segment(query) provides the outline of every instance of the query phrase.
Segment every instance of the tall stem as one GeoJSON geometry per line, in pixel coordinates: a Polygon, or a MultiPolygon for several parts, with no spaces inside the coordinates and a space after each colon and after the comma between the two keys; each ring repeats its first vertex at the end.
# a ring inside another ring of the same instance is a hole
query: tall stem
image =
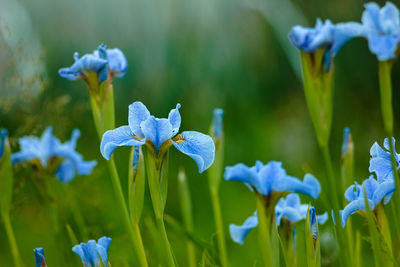
{"type": "Polygon", "coordinates": [[[221,266],[225,267],[228,266],[228,260],[226,248],[225,236],[222,217],[219,198],[218,193],[218,191],[213,189],[214,188],[210,188],[214,217],[215,222],[216,226],[218,242],[218,249],[220,254],[221,266]]]}
{"type": "Polygon", "coordinates": [[[167,264],[168,266],[173,267],[175,266],[175,263],[171,246],[169,242],[164,223],[164,210],[166,202],[167,192],[167,184],[168,152],[162,155],[156,153],[153,147],[146,147],[143,152],[144,152],[145,161],[146,165],[146,172],[148,179],[150,194],[157,223],[158,229],[161,235],[161,240],[164,247],[167,264]]]}
{"type": "Polygon", "coordinates": [[[10,220],[9,215],[7,214],[3,214],[3,219],[5,227],[9,242],[11,251],[13,257],[14,263],[16,267],[20,267],[24,266],[22,262],[21,263],[21,258],[19,252],[15,236],[13,230],[10,220]]]}
{"type": "Polygon", "coordinates": [[[258,223],[258,231],[259,235],[260,249],[262,249],[261,253],[263,258],[264,266],[269,267],[273,265],[272,263],[271,252],[271,244],[270,231],[271,225],[269,225],[267,218],[267,213],[265,205],[265,201],[263,200],[262,196],[257,196],[257,201],[258,223]]]}
{"type": "Polygon", "coordinates": [[[112,184],[117,198],[117,202],[122,212],[123,218],[124,223],[129,236],[133,245],[136,249],[138,254],[141,266],[148,266],[147,261],[145,257],[143,258],[140,251],[140,246],[143,246],[141,240],[139,240],[133,229],[130,219],[126,203],[124,198],[122,189],[121,187],[119,178],[115,164],[113,156],[107,161],[110,172],[112,184]]]}
{"type": "Polygon", "coordinates": [[[147,260],[144,247],[143,244],[140,230],[139,225],[138,223],[133,223],[133,227],[135,236],[136,241],[137,239],[136,245],[137,243],[137,250],[139,258],[139,262],[141,263],[141,266],[147,266],[147,260]]]}

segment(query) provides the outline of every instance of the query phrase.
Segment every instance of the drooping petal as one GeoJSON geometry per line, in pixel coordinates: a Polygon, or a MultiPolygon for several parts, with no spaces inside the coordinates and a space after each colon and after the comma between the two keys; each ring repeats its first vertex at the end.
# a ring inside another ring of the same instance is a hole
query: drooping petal
{"type": "Polygon", "coordinates": [[[36,158],[36,154],[32,151],[21,151],[19,152],[13,153],[11,156],[12,164],[15,164],[23,162],[32,160],[32,159],[36,158]]]}
{"type": "MultiPolygon", "coordinates": [[[[348,217],[357,211],[361,210],[365,210],[365,200],[364,198],[360,198],[358,199],[353,201],[348,204],[343,210],[341,214],[341,219],[342,227],[344,227],[347,221],[348,217]]],[[[371,211],[375,206],[373,202],[373,201],[368,199],[368,201],[371,211]]]]}
{"type": "Polygon", "coordinates": [[[150,113],[147,108],[142,102],[137,101],[129,105],[129,113],[128,118],[129,126],[134,134],[140,138],[144,138],[145,137],[142,131],[141,127],[141,123],[145,121],[150,117],[150,113]]]}
{"type": "Polygon", "coordinates": [[[376,55],[379,61],[384,61],[397,58],[396,57],[396,51],[398,47],[399,41],[400,43],[400,38],[391,36],[381,35],[371,33],[368,36],[369,43],[368,41],[369,48],[372,53],[376,55]]]}
{"type": "Polygon", "coordinates": [[[140,126],[144,135],[146,139],[152,142],[157,152],[157,154],[160,148],[163,143],[171,138],[172,138],[172,128],[171,124],[168,119],[162,118],[164,119],[160,119],[153,117],[155,116],[150,116],[147,120],[142,122],[140,126]]]}
{"type": "Polygon", "coordinates": [[[44,249],[42,248],[35,248],[34,250],[36,267],[47,267],[47,266],[44,253],[44,249]]]}
{"type": "Polygon", "coordinates": [[[172,140],[173,145],[180,151],[195,160],[196,164],[198,165],[198,169],[200,173],[207,169],[211,166],[214,161],[215,153],[215,145],[211,137],[207,135],[194,131],[185,131],[178,136],[172,140]]]}
{"type": "Polygon", "coordinates": [[[103,236],[105,237],[100,238],[97,243],[97,248],[98,254],[99,254],[104,266],[107,267],[108,267],[108,252],[111,240],[111,238],[107,237],[103,236]]]}
{"type": "Polygon", "coordinates": [[[242,226],[231,224],[229,227],[231,237],[233,241],[239,244],[243,244],[246,237],[250,231],[258,225],[258,219],[256,211],[253,215],[246,219],[242,226]]]}
{"type": "Polygon", "coordinates": [[[64,160],[60,165],[57,170],[56,172],[56,176],[62,183],[66,184],[68,183],[74,178],[76,174],[75,167],[73,161],[69,160],[64,160]]]}
{"type": "Polygon", "coordinates": [[[111,72],[113,72],[115,77],[122,77],[126,74],[128,67],[127,61],[125,56],[121,50],[117,48],[113,48],[115,49],[107,49],[108,62],[111,72]]]}
{"type": "MultiPolygon", "coordinates": [[[[375,189],[372,199],[375,205],[379,204],[382,200],[388,196],[390,196],[391,197],[393,193],[395,190],[395,185],[394,180],[387,180],[377,185],[376,191],[375,189]]],[[[389,202],[390,198],[389,198],[384,200],[384,204],[386,204],[389,202]]]]}
{"type": "Polygon", "coordinates": [[[241,163],[240,163],[233,166],[229,166],[225,168],[224,178],[228,181],[238,181],[243,183],[248,184],[258,190],[261,190],[260,193],[266,195],[267,193],[262,185],[257,173],[255,170],[241,163]]]}
{"type": "Polygon", "coordinates": [[[342,46],[348,41],[358,36],[362,36],[365,28],[359,23],[353,22],[347,22],[345,23],[339,23],[335,25],[333,32],[333,41],[331,49],[333,56],[335,56],[342,46]]]}
{"type": "Polygon", "coordinates": [[[176,108],[171,110],[169,114],[168,119],[172,127],[172,135],[174,136],[178,133],[181,123],[181,116],[179,112],[179,110],[181,107],[182,106],[178,103],[176,106],[176,108]]]}
{"type": "MultiPolygon", "coordinates": [[[[280,218],[283,217],[290,221],[292,223],[294,223],[303,219],[303,218],[299,212],[299,210],[289,206],[286,206],[277,213],[275,214],[278,215],[278,213],[280,218]]],[[[277,219],[277,225],[280,226],[280,220],[278,221],[277,219]]]]}
{"type": "Polygon", "coordinates": [[[327,221],[329,217],[327,212],[324,213],[320,215],[317,215],[317,220],[319,224],[323,224],[327,221]]]}
{"type": "Polygon", "coordinates": [[[146,140],[138,140],[134,134],[129,126],[122,126],[112,130],[106,131],[103,135],[100,147],[101,153],[104,158],[108,160],[110,159],[111,155],[116,148],[120,146],[139,146],[144,144],[146,140]]]}
{"type": "Polygon", "coordinates": [[[274,183],[272,187],[272,191],[283,192],[290,192],[301,193],[309,196],[315,199],[317,199],[321,190],[321,187],[319,182],[314,176],[310,174],[306,174],[304,177],[303,182],[297,178],[289,176],[284,177],[274,183]]]}
{"type": "MultiPolygon", "coordinates": [[[[58,73],[62,77],[71,80],[75,80],[84,76],[84,72],[94,71],[97,72],[101,71],[101,70],[107,66],[107,60],[102,59],[94,55],[90,54],[87,54],[75,61],[75,63],[70,67],[60,69],[58,73]]],[[[103,80],[98,80],[101,82],[105,80],[103,76],[103,80]]]]}

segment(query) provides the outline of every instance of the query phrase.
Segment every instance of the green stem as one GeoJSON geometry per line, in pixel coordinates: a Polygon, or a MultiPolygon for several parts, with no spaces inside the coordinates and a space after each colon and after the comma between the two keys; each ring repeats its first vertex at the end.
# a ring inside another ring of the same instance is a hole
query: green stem
{"type": "Polygon", "coordinates": [[[135,236],[137,246],[137,250],[139,258],[139,262],[141,263],[141,266],[147,266],[147,260],[143,243],[140,230],[139,225],[138,223],[133,223],[133,228],[135,236]]]}
{"type": "Polygon", "coordinates": [[[221,266],[225,267],[229,265],[228,260],[226,248],[225,236],[222,217],[219,198],[218,193],[218,191],[213,189],[214,188],[210,188],[211,192],[211,195],[213,210],[217,233],[218,243],[218,249],[220,254],[221,266]]]}
{"type": "Polygon", "coordinates": [[[392,94],[391,75],[391,71],[392,63],[388,61],[379,61],[379,80],[381,99],[381,106],[383,121],[386,132],[391,137],[393,133],[393,121],[392,98],[392,94]]]}
{"type": "Polygon", "coordinates": [[[3,219],[5,227],[9,242],[15,266],[17,267],[21,267],[24,266],[21,260],[15,236],[13,230],[10,220],[9,215],[7,214],[3,214],[3,219]]]}
{"type": "Polygon", "coordinates": [[[165,248],[168,250],[166,254],[167,256],[167,265],[171,267],[175,267],[175,262],[173,257],[173,253],[169,242],[165,227],[163,218],[158,217],[156,220],[158,228],[159,231],[161,235],[161,239],[163,243],[165,248]]]}
{"type": "Polygon", "coordinates": [[[262,257],[264,262],[264,266],[268,267],[272,266],[271,249],[270,226],[267,219],[267,214],[265,205],[265,201],[263,200],[262,196],[257,196],[257,203],[258,221],[259,225],[258,226],[259,239],[262,257]]]}
{"type": "Polygon", "coordinates": [[[133,245],[137,250],[141,266],[148,266],[147,261],[145,257],[143,258],[139,250],[140,245],[137,244],[143,244],[137,238],[131,223],[128,211],[123,194],[122,188],[121,187],[119,178],[115,164],[113,156],[107,161],[110,172],[112,184],[117,198],[117,202],[123,214],[123,220],[127,231],[133,245]]]}

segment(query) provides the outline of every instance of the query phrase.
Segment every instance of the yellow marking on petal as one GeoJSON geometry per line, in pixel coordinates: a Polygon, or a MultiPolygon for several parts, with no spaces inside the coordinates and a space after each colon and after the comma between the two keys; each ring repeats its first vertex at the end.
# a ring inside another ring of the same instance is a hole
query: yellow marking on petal
{"type": "Polygon", "coordinates": [[[173,141],[177,143],[181,143],[186,142],[186,140],[183,135],[180,134],[176,136],[173,140],[173,141]]]}

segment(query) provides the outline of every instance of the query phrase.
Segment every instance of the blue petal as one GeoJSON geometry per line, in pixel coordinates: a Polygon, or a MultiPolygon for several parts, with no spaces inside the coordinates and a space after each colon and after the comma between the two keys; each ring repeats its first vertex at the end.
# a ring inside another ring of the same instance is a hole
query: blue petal
{"type": "Polygon", "coordinates": [[[250,231],[258,225],[258,220],[257,213],[254,213],[253,215],[246,219],[242,226],[231,224],[229,227],[231,237],[233,241],[239,244],[243,244],[246,237],[250,231]]]}
{"type": "Polygon", "coordinates": [[[215,138],[219,138],[222,133],[223,129],[224,112],[223,109],[214,109],[213,114],[212,123],[213,137],[215,138]]]}
{"type": "Polygon", "coordinates": [[[351,140],[351,133],[350,128],[346,127],[343,130],[343,134],[342,151],[342,156],[343,158],[346,154],[351,140]]]}
{"type": "Polygon", "coordinates": [[[379,61],[384,61],[397,58],[396,57],[396,50],[397,50],[400,39],[398,36],[394,37],[392,36],[380,35],[372,33],[368,35],[369,44],[369,48],[372,53],[376,55],[379,61]]]}
{"type": "Polygon", "coordinates": [[[261,182],[257,173],[255,170],[241,163],[240,163],[233,166],[229,166],[225,168],[224,178],[228,181],[238,181],[243,183],[248,184],[257,189],[261,194],[266,195],[268,195],[267,194],[260,182],[261,182]]]}
{"type": "Polygon", "coordinates": [[[379,157],[384,158],[390,160],[390,154],[389,152],[384,150],[376,141],[371,147],[370,149],[370,153],[371,157],[379,157]]]}
{"type": "Polygon", "coordinates": [[[353,38],[358,36],[362,36],[364,32],[364,28],[360,23],[352,22],[348,22],[346,23],[339,23],[335,25],[333,32],[333,41],[331,49],[333,56],[335,56],[342,46],[347,42],[353,38]]]}
{"type": "Polygon", "coordinates": [[[4,148],[6,139],[8,133],[7,129],[0,129],[0,160],[2,157],[4,152],[4,148]]]}
{"type": "Polygon", "coordinates": [[[374,30],[383,33],[383,29],[380,24],[380,20],[379,7],[376,3],[372,2],[371,2],[364,5],[365,6],[365,10],[362,15],[362,23],[366,28],[368,30],[374,30]]]}
{"type": "MultiPolygon", "coordinates": [[[[395,190],[395,184],[393,180],[388,180],[379,184],[374,192],[372,199],[375,205],[379,204],[382,200],[383,199],[388,196],[391,196],[395,190]]],[[[389,200],[385,199],[384,204],[387,204],[390,199],[389,200]]]]}
{"type": "MultiPolygon", "coordinates": [[[[280,218],[281,217],[283,217],[290,221],[292,223],[294,223],[303,219],[303,218],[299,212],[299,210],[292,207],[287,206],[285,207],[279,211],[280,218]]],[[[277,221],[277,225],[279,226],[280,225],[280,221],[277,221]]]]}
{"type": "Polygon", "coordinates": [[[326,212],[321,215],[317,215],[317,218],[318,224],[323,224],[327,221],[329,217],[327,212],[326,212]]]}
{"type": "Polygon", "coordinates": [[[34,251],[35,257],[36,267],[47,267],[47,266],[46,262],[43,248],[35,248],[34,251]]]}
{"type": "Polygon", "coordinates": [[[127,61],[125,56],[121,50],[117,48],[113,48],[115,49],[108,49],[107,52],[110,70],[114,73],[115,77],[122,77],[126,74],[128,67],[127,61]]]}
{"type": "Polygon", "coordinates": [[[99,255],[98,255],[96,242],[94,240],[90,240],[86,243],[82,243],[73,247],[72,251],[79,255],[85,267],[98,267],[100,264],[99,255]]]}
{"type": "Polygon", "coordinates": [[[274,188],[275,183],[277,185],[281,184],[281,182],[286,176],[286,172],[282,167],[282,162],[272,161],[263,166],[260,170],[259,173],[261,188],[256,187],[257,191],[263,194],[264,195],[269,195],[271,192],[271,190],[277,191],[281,191],[279,187],[274,188]]]}
{"type": "Polygon", "coordinates": [[[153,117],[155,116],[150,116],[147,120],[140,123],[140,127],[141,127],[143,133],[147,140],[151,141],[155,148],[157,153],[158,153],[161,146],[164,142],[168,140],[173,136],[172,133],[172,126],[168,119],[160,119],[153,117]]]}
{"type": "MultiPolygon", "coordinates": [[[[342,227],[344,227],[347,221],[348,217],[357,211],[361,210],[365,210],[365,202],[364,198],[360,198],[349,203],[344,209],[341,214],[341,219],[342,227]]],[[[374,207],[374,205],[373,201],[368,199],[368,201],[371,211],[374,207]]]]}
{"type": "Polygon", "coordinates": [[[364,181],[361,188],[360,197],[364,197],[364,188],[366,193],[368,199],[372,200],[374,195],[374,193],[378,187],[378,183],[372,175],[369,178],[364,181]]]}
{"type": "Polygon", "coordinates": [[[172,127],[172,135],[174,136],[178,133],[181,123],[181,116],[179,112],[181,105],[178,103],[176,106],[176,108],[171,110],[169,114],[168,119],[172,127]]]}
{"type": "Polygon", "coordinates": [[[144,144],[146,140],[137,140],[129,126],[122,126],[112,130],[106,131],[103,135],[100,147],[101,153],[105,159],[109,160],[113,152],[117,147],[122,146],[139,146],[144,144]]]}
{"type": "Polygon", "coordinates": [[[385,6],[380,10],[380,23],[383,30],[386,33],[392,34],[399,31],[400,22],[399,21],[399,11],[396,6],[392,3],[390,2],[386,2],[385,6]]]}
{"type": "Polygon", "coordinates": [[[369,171],[371,172],[375,172],[379,182],[383,181],[393,179],[393,171],[391,162],[389,159],[379,158],[371,158],[370,161],[369,171]]]}
{"type": "Polygon", "coordinates": [[[97,249],[98,253],[100,256],[104,266],[107,267],[108,265],[108,253],[109,247],[111,240],[111,238],[107,237],[103,236],[105,237],[100,238],[97,243],[97,249]]]}
{"type": "Polygon", "coordinates": [[[56,176],[62,183],[66,184],[68,183],[75,177],[76,173],[74,164],[72,160],[64,160],[60,165],[57,170],[56,172],[56,176]]]}
{"type": "Polygon", "coordinates": [[[360,196],[361,190],[361,186],[357,184],[357,181],[355,184],[348,187],[345,192],[345,198],[350,202],[355,200],[359,198],[360,196]]]}
{"type": "Polygon", "coordinates": [[[277,181],[273,184],[272,191],[281,192],[292,192],[301,193],[309,196],[315,199],[317,199],[321,190],[320,184],[316,178],[310,174],[306,174],[302,182],[297,178],[288,176],[284,177],[277,181]]]}
{"type": "Polygon", "coordinates": [[[150,117],[150,113],[146,107],[142,102],[137,101],[129,105],[129,116],[128,118],[129,126],[134,134],[140,138],[144,138],[144,135],[141,128],[141,123],[145,121],[150,117]]]}
{"type": "Polygon", "coordinates": [[[299,207],[301,203],[300,202],[300,198],[298,194],[292,193],[290,194],[288,194],[286,198],[286,206],[293,207],[293,208],[297,208],[299,207]]]}
{"type": "MultiPolygon", "coordinates": [[[[76,60],[74,64],[71,67],[67,68],[63,68],[58,71],[59,75],[64,78],[71,80],[75,80],[82,77],[85,71],[86,72],[93,71],[98,72],[105,68],[107,65],[107,60],[102,59],[94,55],[90,54],[87,54],[82,57],[76,60]]],[[[101,82],[105,80],[104,77],[103,78],[99,80],[101,82]]]]}
{"type": "Polygon", "coordinates": [[[211,137],[207,135],[194,131],[186,131],[181,133],[178,137],[172,140],[173,145],[180,151],[195,160],[196,164],[198,165],[198,169],[200,173],[207,169],[211,166],[214,161],[215,153],[215,146],[213,141],[211,137]]]}

